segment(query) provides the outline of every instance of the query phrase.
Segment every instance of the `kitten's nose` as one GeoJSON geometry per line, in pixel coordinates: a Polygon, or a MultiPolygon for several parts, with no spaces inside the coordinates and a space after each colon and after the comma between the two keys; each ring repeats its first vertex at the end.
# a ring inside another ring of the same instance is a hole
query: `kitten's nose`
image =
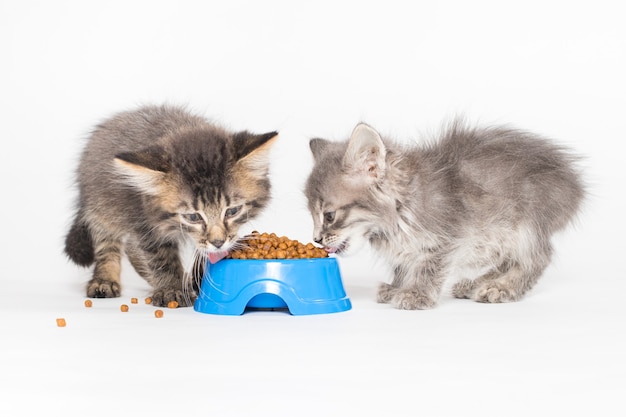
{"type": "Polygon", "coordinates": [[[210,242],[214,247],[219,248],[224,244],[224,240],[218,239],[214,239],[216,240],[210,240],[210,242]]]}
{"type": "Polygon", "coordinates": [[[319,244],[321,244],[323,239],[320,237],[314,237],[314,241],[319,244]]]}

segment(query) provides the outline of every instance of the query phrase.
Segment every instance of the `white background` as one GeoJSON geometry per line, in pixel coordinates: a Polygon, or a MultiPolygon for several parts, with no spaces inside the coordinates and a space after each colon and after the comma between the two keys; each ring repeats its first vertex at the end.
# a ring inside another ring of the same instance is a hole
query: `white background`
{"type": "Polygon", "coordinates": [[[428,2],[254,1],[0,1],[1,270],[0,275],[0,416],[165,415],[353,416],[550,415],[626,415],[622,394],[626,390],[624,280],[624,142],[626,99],[626,27],[620,1],[432,1],[428,2]],[[128,314],[119,312],[119,304],[149,294],[149,287],[125,264],[122,299],[95,300],[93,309],[83,308],[84,286],[91,272],[71,265],[61,252],[74,201],[73,173],[82,145],[92,126],[106,116],[142,103],[180,103],[234,130],[281,131],[272,155],[273,204],[251,227],[309,241],[313,227],[301,190],[311,164],[307,141],[314,136],[343,140],[358,121],[366,121],[394,139],[419,141],[434,134],[442,123],[459,112],[476,124],[505,123],[552,137],[586,156],[583,163],[591,195],[576,225],[555,238],[557,256],[536,287],[521,303],[487,305],[444,297],[432,311],[400,311],[375,303],[376,284],[386,279],[386,268],[367,250],[340,261],[346,289],[354,307],[348,312],[311,317],[259,311],[235,317],[204,315],[189,309],[169,310],[157,321],[150,305],[132,305],[128,314]],[[55,318],[66,317],[67,327],[57,328],[55,318]]]}

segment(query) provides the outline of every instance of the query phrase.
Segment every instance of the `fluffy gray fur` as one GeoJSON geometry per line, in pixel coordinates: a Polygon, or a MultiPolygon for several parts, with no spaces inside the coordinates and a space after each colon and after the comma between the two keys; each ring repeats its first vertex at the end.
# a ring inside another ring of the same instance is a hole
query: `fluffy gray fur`
{"type": "Polygon", "coordinates": [[[366,241],[389,262],[394,273],[391,283],[381,283],[377,297],[379,303],[389,303],[399,309],[428,309],[436,306],[444,285],[451,285],[453,296],[492,303],[517,301],[533,287],[549,263],[553,252],[551,241],[553,234],[567,226],[578,212],[585,194],[580,174],[575,165],[578,158],[565,148],[534,134],[504,127],[470,128],[458,120],[449,126],[439,139],[422,146],[402,146],[385,138],[367,124],[357,125],[348,141],[336,142],[313,138],[309,144],[314,157],[314,166],[307,181],[305,191],[314,224],[314,240],[337,254],[352,253],[366,241]]]}

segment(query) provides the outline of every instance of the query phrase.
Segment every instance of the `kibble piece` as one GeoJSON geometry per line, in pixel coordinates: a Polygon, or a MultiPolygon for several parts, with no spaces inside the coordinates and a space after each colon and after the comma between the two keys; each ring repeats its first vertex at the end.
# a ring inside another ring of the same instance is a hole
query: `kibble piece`
{"type": "Polygon", "coordinates": [[[146,297],[148,298],[145,298],[145,304],[150,304],[152,303],[152,299],[150,297],[146,297]]]}
{"type": "Polygon", "coordinates": [[[88,308],[92,307],[93,303],[91,302],[93,301],[88,299],[84,301],[84,302],[85,307],[89,307],[88,308]]]}
{"type": "Polygon", "coordinates": [[[123,304],[120,306],[120,310],[123,312],[128,312],[129,310],[129,306],[125,304],[123,304]]]}
{"type": "Polygon", "coordinates": [[[162,310],[158,309],[156,310],[155,310],[154,314],[156,318],[162,318],[164,313],[163,312],[162,310]]]}
{"type": "Polygon", "coordinates": [[[131,298],[131,302],[132,304],[136,304],[138,303],[138,299],[136,298],[131,298]]]}
{"type": "Polygon", "coordinates": [[[66,325],[66,320],[63,318],[57,318],[56,321],[58,327],[65,327],[66,325]]]}
{"type": "Polygon", "coordinates": [[[177,308],[178,306],[178,302],[174,300],[169,302],[168,303],[168,308],[177,308]]]}

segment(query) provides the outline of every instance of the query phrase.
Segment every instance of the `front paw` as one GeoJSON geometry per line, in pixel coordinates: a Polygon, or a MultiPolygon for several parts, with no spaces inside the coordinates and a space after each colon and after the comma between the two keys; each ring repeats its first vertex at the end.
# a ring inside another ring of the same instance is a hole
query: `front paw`
{"type": "Polygon", "coordinates": [[[398,289],[389,284],[385,283],[380,283],[377,294],[377,303],[388,303],[392,300],[393,296],[397,293],[398,289]]]}
{"type": "Polygon", "coordinates": [[[437,303],[435,299],[416,290],[401,290],[396,293],[391,302],[394,307],[403,310],[422,310],[431,309],[435,307],[437,303]]]}
{"type": "Polygon", "coordinates": [[[160,307],[167,307],[171,301],[176,301],[180,307],[188,307],[193,305],[197,297],[196,293],[191,290],[185,291],[179,288],[164,288],[155,290],[151,297],[152,299],[152,305],[160,307]]]}
{"type": "Polygon", "coordinates": [[[99,278],[94,278],[89,281],[87,288],[87,297],[92,298],[113,298],[121,296],[121,289],[119,283],[114,281],[107,280],[99,278]]]}

